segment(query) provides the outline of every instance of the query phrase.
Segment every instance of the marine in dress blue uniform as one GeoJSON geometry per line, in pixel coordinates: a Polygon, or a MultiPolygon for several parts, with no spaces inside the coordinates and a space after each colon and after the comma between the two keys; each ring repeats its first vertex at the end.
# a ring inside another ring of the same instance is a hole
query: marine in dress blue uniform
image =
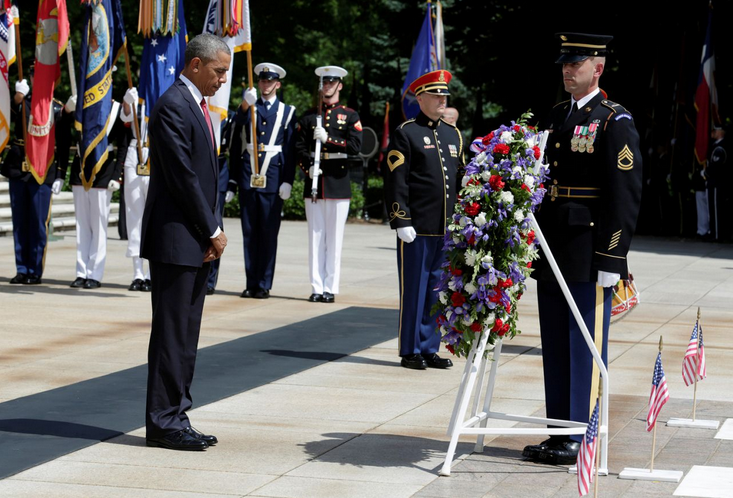
{"type": "MultiPolygon", "coordinates": [[[[65,105],[57,100],[52,100],[56,145],[56,154],[43,182],[39,184],[25,164],[25,151],[23,130],[31,113],[31,91],[25,80],[16,84],[16,93],[11,105],[15,137],[2,164],[2,174],[9,179],[9,191],[11,203],[16,269],[16,275],[10,280],[10,284],[23,284],[30,285],[42,283],[48,235],[48,225],[50,221],[51,194],[60,192],[66,173],[68,165],[73,106],[76,102],[75,98],[70,98],[67,104],[70,110],[65,111],[65,105]],[[26,109],[26,122],[23,122],[22,104],[26,109]]],[[[31,85],[32,87],[34,63],[30,63],[31,85]]]]}
{"type": "Polygon", "coordinates": [[[281,85],[280,80],[286,76],[286,71],[278,65],[270,63],[262,63],[255,67],[261,97],[255,100],[254,90],[245,93],[245,99],[235,117],[236,127],[233,138],[230,168],[230,186],[238,186],[244,249],[246,286],[240,297],[268,298],[273,281],[276,262],[277,241],[280,228],[283,201],[289,199],[295,172],[295,127],[297,122],[295,108],[277,99],[277,91],[281,85]],[[255,107],[257,158],[257,171],[253,160],[252,121],[251,104],[255,107]]]}
{"type": "Polygon", "coordinates": [[[445,257],[443,246],[447,220],[453,213],[460,184],[459,177],[464,166],[462,136],[457,128],[441,119],[449,94],[448,85],[452,74],[445,70],[438,70],[424,75],[414,81],[409,88],[416,94],[421,111],[417,117],[400,125],[392,136],[387,155],[388,171],[385,178],[385,198],[391,228],[398,230],[397,251],[400,292],[399,351],[402,366],[415,369],[452,367],[452,360],[439,358],[440,335],[436,331],[436,315],[431,311],[438,298],[436,289],[445,257]]]}
{"type": "MultiPolygon", "coordinates": [[[[606,45],[612,36],[571,33],[560,33],[561,53],[557,63],[561,64],[565,88],[572,98],[555,106],[542,127],[550,131],[546,153],[550,165],[547,193],[537,214],[537,220],[600,353],[606,365],[612,291],[619,278],[628,278],[627,256],[639,211],[642,182],[642,168],[638,134],[631,114],[623,106],[607,99],[597,84],[605,66],[606,45]]],[[[547,418],[588,422],[598,394],[599,372],[550,266],[541,252],[532,276],[537,279],[547,418]]],[[[558,464],[575,463],[582,435],[552,437],[540,444],[527,446],[522,455],[534,460],[558,464]]]]}
{"type": "Polygon", "coordinates": [[[340,92],[343,87],[342,79],[348,72],[339,66],[322,66],[315,70],[316,75],[322,78],[323,84],[322,96],[323,104],[321,109],[315,108],[306,112],[298,123],[296,134],[296,153],[298,163],[305,175],[304,195],[309,234],[309,269],[312,293],[307,300],[311,302],[333,303],[339,291],[341,257],[344,229],[348,216],[351,193],[351,185],[348,168],[348,157],[359,153],[362,141],[362,127],[358,112],[339,103],[340,92]],[[318,189],[316,202],[311,202],[312,183],[316,140],[321,142],[320,174],[317,185],[318,189]],[[322,126],[317,126],[317,115],[322,114],[322,126]]]}

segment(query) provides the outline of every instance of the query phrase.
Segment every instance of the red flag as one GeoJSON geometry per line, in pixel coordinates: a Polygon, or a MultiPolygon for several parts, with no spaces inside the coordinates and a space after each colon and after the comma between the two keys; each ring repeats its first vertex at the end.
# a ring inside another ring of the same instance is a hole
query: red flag
{"type": "Polygon", "coordinates": [[[712,43],[711,31],[712,25],[712,6],[709,11],[708,24],[706,36],[702,51],[701,64],[696,92],[694,101],[697,112],[696,130],[695,153],[698,163],[705,164],[707,160],[711,121],[719,124],[717,92],[715,82],[715,58],[712,43]]]}
{"type": "Polygon", "coordinates": [[[594,476],[595,457],[597,449],[599,416],[599,403],[597,401],[579,450],[576,463],[579,496],[584,496],[589,492],[591,483],[593,482],[594,476]]]}
{"type": "Polygon", "coordinates": [[[658,416],[661,409],[668,400],[669,396],[666,379],[662,365],[661,352],[659,352],[656,361],[653,375],[652,386],[652,390],[650,395],[647,419],[647,431],[651,431],[654,427],[658,416]]]}
{"type": "Polygon", "coordinates": [[[43,183],[53,159],[55,141],[54,132],[53,98],[54,86],[60,76],[59,56],[65,51],[69,36],[69,25],[65,0],[40,0],[37,14],[36,55],[31,110],[28,123],[27,143],[25,149],[31,172],[39,184],[43,183]]]}
{"type": "Polygon", "coordinates": [[[383,132],[378,163],[380,168],[386,153],[389,142],[389,102],[386,102],[385,107],[385,112],[383,132]]]}

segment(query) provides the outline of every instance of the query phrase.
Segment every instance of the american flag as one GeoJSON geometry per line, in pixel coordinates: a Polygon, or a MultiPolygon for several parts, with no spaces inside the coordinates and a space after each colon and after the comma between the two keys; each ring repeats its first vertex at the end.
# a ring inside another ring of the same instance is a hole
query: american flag
{"type": "Polygon", "coordinates": [[[599,403],[597,401],[579,450],[576,464],[577,472],[579,497],[585,496],[589,492],[594,476],[594,468],[598,437],[599,409],[599,403]]]}
{"type": "Polygon", "coordinates": [[[658,416],[661,409],[668,400],[669,396],[666,379],[662,365],[661,352],[659,352],[656,360],[652,382],[652,388],[649,401],[649,409],[647,417],[647,431],[651,431],[654,427],[658,416]]]}
{"type": "Polygon", "coordinates": [[[699,325],[697,321],[692,333],[683,361],[682,373],[684,382],[688,386],[694,383],[696,375],[698,380],[703,380],[706,376],[706,365],[704,351],[702,328],[699,325]],[[698,348],[698,332],[700,337],[699,340],[699,351],[698,348]]]}

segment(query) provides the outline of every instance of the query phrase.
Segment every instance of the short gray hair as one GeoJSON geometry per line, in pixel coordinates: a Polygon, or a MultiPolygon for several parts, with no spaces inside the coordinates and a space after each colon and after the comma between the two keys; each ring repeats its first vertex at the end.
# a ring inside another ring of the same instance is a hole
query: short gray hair
{"type": "Polygon", "coordinates": [[[220,37],[207,33],[203,33],[198,35],[188,42],[185,52],[185,64],[187,67],[194,58],[199,58],[205,63],[217,59],[218,53],[223,52],[231,57],[231,51],[228,45],[220,37]]]}

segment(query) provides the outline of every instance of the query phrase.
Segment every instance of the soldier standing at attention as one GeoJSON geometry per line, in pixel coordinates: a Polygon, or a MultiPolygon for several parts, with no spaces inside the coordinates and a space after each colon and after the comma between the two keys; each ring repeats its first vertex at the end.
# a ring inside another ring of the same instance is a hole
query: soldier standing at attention
{"type": "Polygon", "coordinates": [[[322,106],[307,111],[298,124],[296,143],[296,152],[300,166],[306,175],[304,190],[305,206],[309,235],[309,267],[312,291],[308,301],[313,302],[333,303],[339,291],[341,256],[344,228],[348,216],[351,193],[351,186],[348,169],[348,154],[355,155],[361,150],[362,126],[357,112],[339,103],[339,94],[343,87],[342,78],[348,74],[346,70],[337,66],[321,66],[314,71],[322,80],[323,85],[321,93],[322,106]],[[317,198],[312,202],[311,196],[314,173],[315,141],[321,141],[320,168],[317,185],[317,198]],[[317,117],[322,114],[322,126],[317,126],[317,117]]]}
{"type": "Polygon", "coordinates": [[[240,298],[268,299],[273,280],[276,261],[277,245],[283,202],[290,197],[295,171],[295,107],[280,101],[277,96],[277,91],[281,86],[281,79],[286,76],[286,71],[278,65],[270,63],[261,63],[254,67],[254,73],[258,75],[259,100],[255,88],[245,90],[243,103],[234,118],[235,126],[231,146],[229,190],[225,198],[230,201],[238,185],[240,194],[240,208],[245,262],[246,286],[240,298]],[[252,138],[252,106],[255,106],[257,162],[253,162],[254,146],[252,138]]]}
{"type": "Polygon", "coordinates": [[[464,165],[462,136],[456,127],[442,120],[449,94],[448,85],[453,75],[444,69],[424,74],[410,85],[410,89],[416,96],[420,109],[419,116],[400,125],[394,132],[387,156],[388,171],[385,178],[385,196],[391,227],[397,231],[397,250],[400,296],[399,351],[402,366],[409,369],[447,368],[453,365],[451,359],[441,359],[437,354],[440,344],[440,336],[436,330],[436,315],[431,311],[438,298],[435,289],[442,271],[441,266],[445,258],[443,243],[447,220],[453,213],[457,194],[460,187],[459,174],[464,165]]]}
{"type": "MultiPolygon", "coordinates": [[[[546,153],[549,163],[549,186],[536,218],[606,366],[612,294],[612,288],[620,278],[628,278],[627,256],[639,212],[642,183],[642,171],[639,138],[631,114],[622,106],[607,99],[598,84],[605,67],[606,46],[612,36],[571,33],[558,33],[562,51],[557,63],[561,64],[564,87],[572,98],[555,106],[543,128],[550,132],[546,153]]],[[[596,403],[598,392],[599,372],[557,281],[542,252],[532,275],[537,281],[547,418],[587,422],[596,403]]],[[[525,447],[523,455],[531,460],[554,464],[574,464],[583,435],[553,436],[539,444],[525,447]]]]}

